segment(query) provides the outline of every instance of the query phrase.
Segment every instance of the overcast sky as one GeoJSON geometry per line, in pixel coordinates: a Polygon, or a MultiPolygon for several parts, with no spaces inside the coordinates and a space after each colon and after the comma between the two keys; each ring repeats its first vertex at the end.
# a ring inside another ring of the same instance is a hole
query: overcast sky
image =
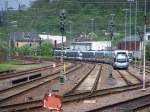
{"type": "Polygon", "coordinates": [[[18,8],[18,1],[20,4],[24,4],[28,6],[29,6],[29,5],[31,1],[36,1],[34,0],[0,0],[0,10],[3,8],[5,8],[5,2],[8,1],[8,7],[12,7],[16,9],[18,8]]]}

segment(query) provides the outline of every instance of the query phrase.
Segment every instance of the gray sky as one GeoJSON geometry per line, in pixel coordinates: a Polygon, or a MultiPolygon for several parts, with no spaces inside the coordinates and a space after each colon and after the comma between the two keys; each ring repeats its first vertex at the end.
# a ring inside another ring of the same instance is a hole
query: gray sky
{"type": "Polygon", "coordinates": [[[5,2],[8,1],[8,7],[12,7],[16,9],[17,9],[18,5],[18,1],[20,4],[24,4],[28,6],[29,6],[29,5],[31,1],[36,1],[34,0],[0,0],[0,10],[3,8],[5,8],[5,2]]]}

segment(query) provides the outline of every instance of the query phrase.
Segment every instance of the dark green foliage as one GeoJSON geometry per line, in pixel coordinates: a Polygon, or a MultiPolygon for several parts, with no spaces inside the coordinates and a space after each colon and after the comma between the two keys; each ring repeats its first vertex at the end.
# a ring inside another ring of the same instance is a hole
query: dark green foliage
{"type": "Polygon", "coordinates": [[[150,43],[149,41],[146,47],[146,59],[149,60],[150,60],[150,43]]]}
{"type": "MultiPolygon", "coordinates": [[[[91,31],[91,18],[95,19],[94,20],[94,31],[98,36],[100,38],[104,36],[101,32],[101,30],[107,30],[108,28],[108,23],[111,18],[110,15],[111,13],[115,13],[116,15],[114,19],[115,21],[115,32],[124,32],[124,13],[121,9],[128,8],[129,8],[129,4],[127,1],[123,0],[108,0],[110,1],[102,0],[54,0],[50,3],[49,0],[37,0],[31,4],[33,6],[26,11],[16,12],[14,14],[11,12],[8,13],[8,20],[17,20],[18,22],[18,26],[17,30],[24,31],[36,31],[40,33],[43,32],[47,32],[53,34],[61,34],[59,30],[60,28],[59,16],[61,9],[65,9],[67,13],[66,12],[67,17],[66,22],[66,35],[68,36],[70,31],[69,26],[69,21],[72,21],[72,37],[77,36],[82,32],[90,33],[91,31]]],[[[138,12],[138,24],[141,25],[143,24],[143,14],[142,12],[138,12]]],[[[143,0],[138,0],[139,2],[138,10],[140,11],[143,10],[143,6],[144,4],[143,0]]],[[[132,22],[134,22],[134,16],[135,14],[133,11],[132,15],[132,22]]],[[[132,8],[132,12],[135,8],[135,5],[133,3],[132,8]]],[[[134,33],[134,25],[133,23],[132,30],[134,33]]],[[[148,3],[148,7],[149,5],[149,1],[148,3]]],[[[148,8],[147,13],[149,9],[148,8]]]]}
{"type": "MultiPolygon", "coordinates": [[[[3,18],[5,18],[5,24],[0,27],[0,38],[3,38],[3,40],[8,41],[9,33],[14,31],[35,32],[41,33],[44,32],[49,33],[55,35],[61,35],[60,28],[60,24],[59,15],[61,10],[64,9],[66,10],[66,17],[65,26],[66,30],[65,35],[69,38],[73,38],[77,37],[82,33],[86,33],[86,34],[90,33],[92,28],[91,21],[92,17],[94,20],[93,29],[95,34],[97,35],[97,39],[95,40],[108,40],[109,38],[110,37],[104,35],[104,30],[108,31],[108,24],[111,18],[110,14],[112,14],[113,13],[117,15],[114,17],[115,22],[114,32],[120,33],[122,35],[115,37],[114,36],[113,44],[116,45],[119,40],[124,37],[124,18],[125,14],[122,10],[122,9],[127,8],[129,8],[129,3],[125,0],[54,0],[50,2],[49,1],[51,0],[35,0],[37,1],[33,2],[31,8],[25,11],[13,11],[9,10],[3,14],[3,18]],[[12,27],[11,21],[17,21],[17,26],[16,28],[12,27]],[[69,21],[71,21],[71,33],[70,30],[70,25],[69,21]]],[[[143,26],[144,23],[143,18],[144,12],[143,14],[144,6],[144,0],[138,0],[138,9],[137,26],[143,26]]],[[[132,7],[132,31],[134,34],[134,26],[135,4],[133,4],[132,7]]],[[[147,5],[147,23],[150,24],[150,3],[148,0],[147,5]]],[[[25,52],[21,54],[29,54],[29,53],[26,49],[27,49],[31,50],[28,47],[22,48],[25,52]]],[[[30,53],[35,55],[40,52],[38,48],[38,52],[34,50],[33,52],[31,51],[30,53]]],[[[127,26],[127,33],[129,33],[129,24],[127,26]]],[[[128,16],[128,20],[127,22],[129,23],[129,13],[128,16]]],[[[50,54],[51,55],[50,53],[46,54],[46,55],[50,54]]],[[[4,46],[7,47],[9,46],[4,46]]]]}
{"type": "Polygon", "coordinates": [[[3,42],[0,38],[0,62],[5,61],[7,57],[8,48],[7,47],[8,44],[4,41],[3,42]]]}
{"type": "MultiPolygon", "coordinates": [[[[46,43],[44,43],[40,46],[42,47],[38,49],[42,50],[41,51],[41,56],[52,56],[52,52],[53,52],[52,48],[52,44],[49,42],[46,43]]],[[[40,55],[40,54],[39,53],[39,55],[40,55]]]]}
{"type": "Polygon", "coordinates": [[[30,55],[32,51],[29,45],[26,45],[19,48],[16,48],[16,52],[20,55],[30,55]]]}

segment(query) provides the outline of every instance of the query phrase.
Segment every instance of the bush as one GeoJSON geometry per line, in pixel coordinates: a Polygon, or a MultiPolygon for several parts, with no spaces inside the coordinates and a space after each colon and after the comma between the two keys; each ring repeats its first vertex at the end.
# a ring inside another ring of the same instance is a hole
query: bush
{"type": "Polygon", "coordinates": [[[45,56],[52,56],[52,52],[53,52],[52,48],[52,44],[49,42],[45,42],[47,43],[43,43],[41,46],[40,48],[39,46],[40,52],[39,51],[40,54],[38,55],[45,56]]]}
{"type": "Polygon", "coordinates": [[[27,55],[34,56],[52,56],[52,44],[49,42],[45,42],[47,43],[42,43],[42,45],[41,46],[37,45],[34,45],[34,43],[31,47],[28,45],[23,46],[19,48],[16,48],[15,51],[16,51],[18,55],[22,55],[27,56],[27,55]]]}
{"type": "Polygon", "coordinates": [[[8,56],[7,52],[8,54],[8,46],[7,42],[0,40],[0,62],[2,62],[6,60],[7,58],[7,54],[8,56]]]}

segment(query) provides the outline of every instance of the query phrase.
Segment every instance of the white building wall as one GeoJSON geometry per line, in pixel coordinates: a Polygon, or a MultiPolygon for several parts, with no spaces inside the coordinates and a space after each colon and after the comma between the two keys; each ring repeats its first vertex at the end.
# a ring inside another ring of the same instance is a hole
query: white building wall
{"type": "MultiPolygon", "coordinates": [[[[62,36],[52,35],[47,35],[39,34],[39,37],[43,40],[49,40],[53,43],[51,44],[54,44],[56,39],[57,43],[58,44],[62,43],[62,36]]],[[[63,36],[63,42],[66,42],[66,36],[63,36]]]]}
{"type": "Polygon", "coordinates": [[[94,42],[90,41],[92,42],[74,42],[74,44],[71,44],[70,49],[73,50],[83,50],[81,51],[88,50],[106,50],[108,47],[109,45],[110,47],[111,43],[110,41],[92,41],[94,42]]]}
{"type": "Polygon", "coordinates": [[[145,38],[146,41],[150,40],[150,32],[147,32],[145,38]]]}
{"type": "Polygon", "coordinates": [[[92,50],[106,50],[108,47],[109,45],[110,47],[111,43],[110,41],[99,41],[97,42],[92,42],[92,50]]]}

